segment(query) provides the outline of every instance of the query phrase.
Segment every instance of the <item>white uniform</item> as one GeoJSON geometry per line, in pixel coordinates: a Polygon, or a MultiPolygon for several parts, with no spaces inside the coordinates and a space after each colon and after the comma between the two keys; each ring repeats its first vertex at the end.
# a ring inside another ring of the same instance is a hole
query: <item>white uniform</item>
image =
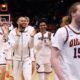
{"type": "Polygon", "coordinates": [[[80,68],[80,31],[75,30],[72,26],[68,25],[70,26],[66,26],[59,29],[58,30],[55,35],[54,40],[52,44],[53,47],[57,47],[60,51],[61,49],[61,56],[60,60],[63,72],[64,72],[65,80],[80,80],[80,70],[79,72],[80,68]]]}
{"type": "MultiPolygon", "coordinates": [[[[37,68],[37,72],[40,73],[44,73],[42,72],[49,73],[52,71],[51,66],[50,60],[51,54],[51,42],[48,38],[48,33],[47,31],[44,35],[44,39],[42,41],[41,39],[42,35],[41,32],[40,32],[36,34],[34,38],[34,52],[36,56],[37,68]]],[[[52,38],[53,34],[52,36],[51,34],[51,40],[52,38]]]]}
{"type": "Polygon", "coordinates": [[[9,42],[8,40],[9,47],[7,48],[12,48],[13,52],[14,52],[13,57],[13,66],[14,80],[21,80],[19,79],[20,75],[19,76],[21,69],[23,71],[24,79],[27,80],[31,80],[32,68],[31,60],[32,62],[30,55],[30,48],[34,47],[33,46],[33,38],[30,36],[32,32],[34,29],[33,27],[29,26],[25,28],[25,30],[19,38],[16,34],[16,29],[14,29],[10,32],[9,37],[9,42]]]}
{"type": "Polygon", "coordinates": [[[0,66],[2,64],[3,65],[7,64],[6,63],[5,51],[4,51],[6,47],[5,45],[6,45],[3,39],[3,32],[0,26],[0,66]]]}

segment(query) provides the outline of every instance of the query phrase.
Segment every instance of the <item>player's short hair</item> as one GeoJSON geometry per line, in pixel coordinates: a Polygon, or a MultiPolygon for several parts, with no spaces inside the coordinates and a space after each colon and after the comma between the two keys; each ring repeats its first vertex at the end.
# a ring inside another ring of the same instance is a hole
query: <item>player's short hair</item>
{"type": "Polygon", "coordinates": [[[20,16],[17,20],[18,22],[20,18],[24,18],[29,21],[30,21],[30,18],[26,16],[20,16]]]}
{"type": "Polygon", "coordinates": [[[29,22],[30,20],[30,18],[26,16],[25,17],[29,22]]]}
{"type": "Polygon", "coordinates": [[[38,23],[38,28],[40,24],[40,23],[44,22],[45,23],[48,25],[48,22],[46,18],[41,18],[38,23]]]}

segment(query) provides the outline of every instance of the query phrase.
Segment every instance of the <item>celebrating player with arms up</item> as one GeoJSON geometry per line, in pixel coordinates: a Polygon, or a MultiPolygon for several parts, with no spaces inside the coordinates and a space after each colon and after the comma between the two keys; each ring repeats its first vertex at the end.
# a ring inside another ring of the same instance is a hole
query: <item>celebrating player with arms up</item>
{"type": "Polygon", "coordinates": [[[8,39],[9,26],[7,22],[2,22],[2,24],[0,28],[0,80],[5,80],[5,76],[6,68],[6,56],[5,52],[6,46],[6,42],[8,39]]]}
{"type": "Polygon", "coordinates": [[[32,70],[32,61],[30,55],[30,48],[34,47],[33,46],[33,44],[35,32],[34,28],[28,25],[29,23],[29,18],[27,17],[19,17],[17,22],[18,26],[18,27],[12,30],[9,35],[9,39],[8,44],[9,44],[9,48],[13,48],[12,49],[14,53],[13,58],[13,66],[14,80],[20,80],[19,76],[20,77],[21,70],[23,73],[24,79],[27,80],[31,80],[32,70]]]}
{"type": "Polygon", "coordinates": [[[37,70],[37,72],[39,76],[39,80],[48,80],[49,78],[50,73],[52,72],[50,60],[51,54],[51,42],[52,36],[53,36],[51,32],[46,31],[48,24],[47,26],[47,21],[45,19],[41,19],[39,22],[39,26],[40,32],[37,33],[34,38],[34,52],[36,56],[37,70]]]}

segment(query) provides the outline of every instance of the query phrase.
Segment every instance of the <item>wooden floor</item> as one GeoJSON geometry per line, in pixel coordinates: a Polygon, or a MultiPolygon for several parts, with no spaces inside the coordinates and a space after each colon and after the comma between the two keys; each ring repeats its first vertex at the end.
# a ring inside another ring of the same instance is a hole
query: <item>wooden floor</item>
{"type": "MultiPolygon", "coordinates": [[[[34,73],[32,77],[32,80],[40,80],[38,78],[38,74],[36,73],[34,73]]],[[[54,80],[54,74],[53,71],[50,75],[49,80],[54,80]]],[[[6,77],[6,80],[14,80],[13,77],[9,76],[11,77],[6,77]]],[[[22,78],[21,80],[23,80],[22,78]]]]}
{"type": "MultiPolygon", "coordinates": [[[[7,69],[7,71],[8,71],[10,72],[6,74],[6,76],[5,80],[14,80],[12,73],[11,65],[9,65],[7,69]]],[[[32,76],[32,80],[40,80],[38,78],[38,74],[36,73],[36,69],[34,73],[32,76]]],[[[54,72],[54,71],[50,74],[49,79],[50,80],[54,80],[55,73],[54,72]]],[[[22,80],[24,79],[19,79],[22,80]]]]}
{"type": "MultiPolygon", "coordinates": [[[[32,80],[40,80],[38,78],[38,74],[35,73],[32,78],[34,79],[32,80]]],[[[49,79],[50,80],[54,80],[54,73],[51,73],[49,79]]]]}

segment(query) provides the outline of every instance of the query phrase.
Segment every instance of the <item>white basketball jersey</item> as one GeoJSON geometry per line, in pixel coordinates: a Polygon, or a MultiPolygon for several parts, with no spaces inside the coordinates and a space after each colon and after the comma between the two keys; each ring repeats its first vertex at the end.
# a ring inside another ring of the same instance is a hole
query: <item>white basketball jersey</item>
{"type": "Polygon", "coordinates": [[[1,27],[0,30],[0,64],[6,64],[5,53],[5,51],[4,51],[6,47],[6,45],[3,39],[3,33],[1,27]]]}
{"type": "Polygon", "coordinates": [[[67,40],[68,41],[64,42],[62,52],[62,54],[61,54],[63,58],[63,60],[61,60],[61,62],[64,73],[65,73],[67,74],[64,74],[68,76],[70,80],[80,80],[80,32],[78,33],[73,30],[70,26],[66,26],[65,29],[66,27],[67,35],[67,40]]]}
{"type": "MultiPolygon", "coordinates": [[[[50,63],[51,52],[51,48],[48,46],[51,46],[51,42],[48,38],[48,33],[47,31],[44,35],[44,39],[42,41],[41,39],[42,35],[40,31],[39,33],[36,34],[34,40],[34,48],[35,46],[34,50],[36,50],[36,59],[37,63],[45,64],[46,63],[50,63]]],[[[51,34],[51,36],[52,36],[52,35],[51,34]]]]}

